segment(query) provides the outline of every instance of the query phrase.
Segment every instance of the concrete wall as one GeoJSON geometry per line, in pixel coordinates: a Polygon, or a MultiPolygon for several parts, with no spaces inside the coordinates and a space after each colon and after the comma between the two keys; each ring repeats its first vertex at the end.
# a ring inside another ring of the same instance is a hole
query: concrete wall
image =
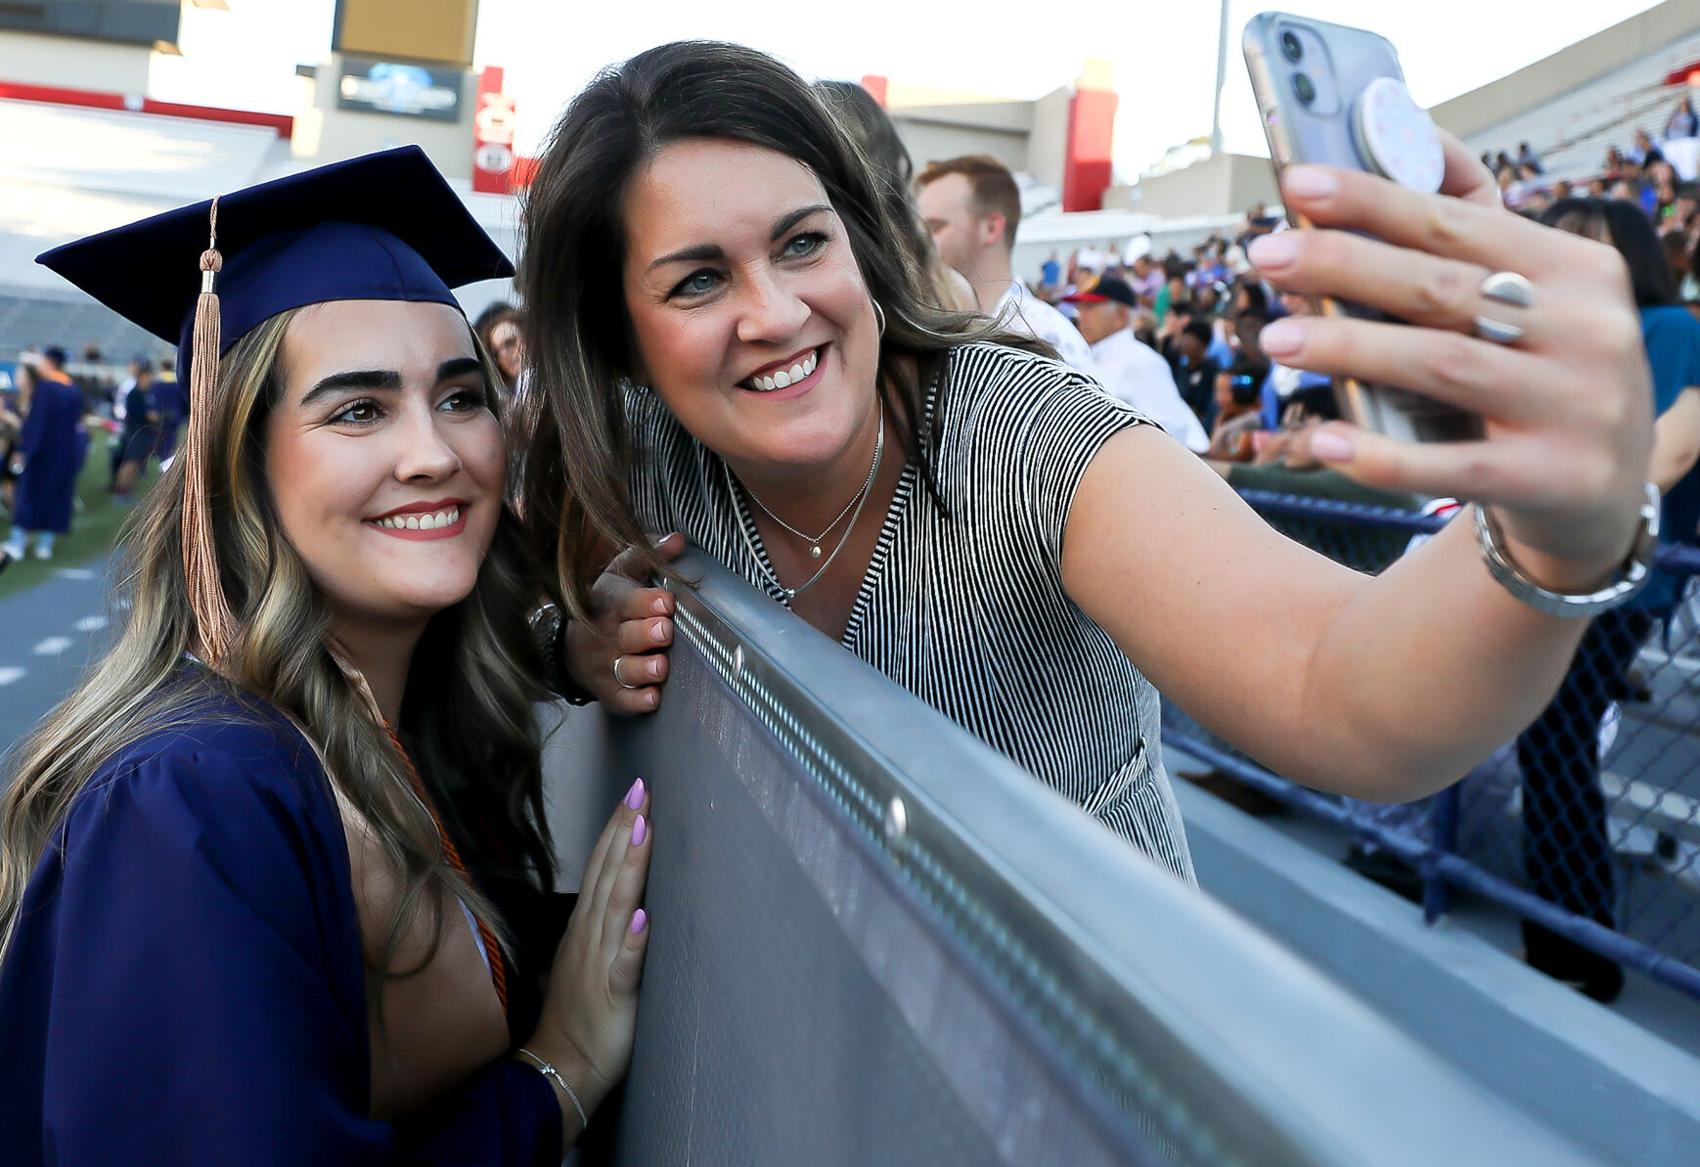
{"type": "Polygon", "coordinates": [[[1669,0],[1503,78],[1434,107],[1431,112],[1439,124],[1462,138],[1467,138],[1566,93],[1583,82],[1655,51],[1700,28],[1700,0],[1669,0]]]}
{"type": "Polygon", "coordinates": [[[152,50],[145,47],[74,38],[0,30],[0,81],[95,91],[143,95],[147,91],[152,50]]]}
{"type": "Polygon", "coordinates": [[[1032,129],[1028,139],[1026,170],[1041,184],[1063,190],[1067,158],[1069,121],[1073,91],[1071,87],[1063,87],[1049,93],[1033,104],[1032,129]]]}
{"type": "Polygon", "coordinates": [[[919,172],[928,162],[969,154],[988,154],[1016,171],[1028,170],[1033,113],[1029,103],[1003,103],[980,106],[933,106],[889,110],[892,119],[919,172]]]}
{"type": "Polygon", "coordinates": [[[1176,216],[1241,213],[1257,202],[1279,204],[1278,191],[1268,159],[1252,156],[1223,154],[1214,156],[1184,169],[1144,179],[1126,195],[1118,193],[1115,202],[1143,213],[1176,216]]]}

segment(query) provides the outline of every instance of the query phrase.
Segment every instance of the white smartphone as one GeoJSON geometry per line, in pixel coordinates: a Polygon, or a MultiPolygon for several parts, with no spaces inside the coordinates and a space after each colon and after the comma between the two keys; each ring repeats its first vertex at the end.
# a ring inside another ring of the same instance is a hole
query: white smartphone
{"type": "MultiPolygon", "coordinates": [[[[1244,51],[1278,181],[1287,166],[1306,163],[1351,168],[1379,174],[1417,189],[1439,190],[1444,171],[1443,153],[1429,116],[1411,101],[1395,51],[1389,40],[1368,31],[1268,11],[1253,18],[1244,31],[1244,51]]],[[[1368,385],[1347,377],[1335,377],[1335,393],[1343,416],[1355,423],[1402,440],[1461,441],[1482,436],[1478,416],[1396,387],[1368,385]]],[[[1379,310],[1326,297],[1309,297],[1312,309],[1319,314],[1397,321],[1379,310]]],[[[1297,227],[1310,224],[1289,208],[1288,221],[1297,227]]]]}

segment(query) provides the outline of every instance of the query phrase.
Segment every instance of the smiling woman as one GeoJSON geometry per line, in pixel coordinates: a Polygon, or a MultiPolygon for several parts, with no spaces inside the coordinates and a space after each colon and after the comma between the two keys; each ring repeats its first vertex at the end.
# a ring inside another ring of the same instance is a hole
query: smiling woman
{"type": "Polygon", "coordinates": [[[41,260],[143,327],[180,340],[179,366],[193,388],[184,450],[140,512],[124,546],[129,618],[112,651],[22,745],[0,809],[0,1139],[15,1163],[554,1163],[625,1068],[648,921],[639,907],[652,835],[641,781],[609,820],[562,937],[531,711],[540,665],[524,615],[538,591],[507,503],[501,375],[476,342],[450,288],[512,270],[417,148],[340,163],[179,210],[53,251],[41,260]],[[362,196],[406,189],[406,201],[362,196]],[[157,273],[145,287],[124,273],[157,273]]]}
{"type": "Polygon", "coordinates": [[[1377,800],[1413,799],[1450,783],[1529,720],[1558,685],[1587,616],[1624,599],[1646,572],[1647,375],[1619,258],[1605,248],[1529,224],[1499,207],[1490,178],[1449,139],[1444,195],[1422,194],[1364,174],[1295,167],[1284,180],[1289,209],[1317,227],[1262,239],[1252,257],[1281,289],[1375,305],[1413,326],[1313,317],[1269,326],[1262,343],[1286,364],[1409,389],[1481,414],[1483,441],[1413,446],[1334,422],[1312,439],[1315,455],[1371,486],[1475,500],[1485,536],[1456,523],[1377,579],[1358,576],[1278,536],[1192,454],[1087,378],[980,321],[932,308],[862,159],[809,84],[770,57],[735,45],[689,42],[662,46],[606,70],[569,105],[547,142],[525,206],[525,282],[542,424],[527,459],[523,512],[576,620],[567,633],[572,679],[628,713],[648,709],[623,691],[665,675],[655,643],[635,635],[667,597],[597,573],[612,541],[652,572],[668,572],[652,534],[677,530],[800,617],[1009,755],[1176,873],[1191,873],[1184,836],[1161,760],[1156,686],[1245,752],[1315,786],[1377,800]],[[1533,289],[1514,348],[1474,334],[1485,276],[1515,268],[1533,289]]]}

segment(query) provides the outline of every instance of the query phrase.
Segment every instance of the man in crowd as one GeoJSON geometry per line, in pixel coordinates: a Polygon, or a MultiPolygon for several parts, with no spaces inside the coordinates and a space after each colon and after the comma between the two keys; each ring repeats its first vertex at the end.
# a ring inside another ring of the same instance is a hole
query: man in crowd
{"type": "Polygon", "coordinates": [[[1186,321],[1174,343],[1178,359],[1173,368],[1177,388],[1183,400],[1196,416],[1207,434],[1214,420],[1216,380],[1221,368],[1209,353],[1216,337],[1210,322],[1195,317],[1186,321]]]}
{"type": "Polygon", "coordinates": [[[1089,292],[1078,292],[1068,298],[1078,308],[1081,334],[1089,341],[1099,383],[1113,396],[1137,408],[1198,454],[1208,449],[1209,439],[1198,419],[1181,399],[1168,364],[1159,354],[1136,339],[1129,327],[1132,314],[1138,307],[1138,298],[1129,284],[1119,277],[1106,276],[1089,292]]]}
{"type": "Polygon", "coordinates": [[[1011,172],[993,157],[975,155],[930,163],[916,179],[918,208],[944,262],[964,276],[972,287],[980,310],[1014,331],[1023,332],[1050,343],[1067,363],[1090,375],[1096,372],[1091,351],[1079,331],[1061,313],[1035,295],[1013,273],[1011,256],[1021,215],[1019,192],[1011,172]]]}
{"type": "Polygon", "coordinates": [[[1157,294],[1164,285],[1166,278],[1162,267],[1146,252],[1135,257],[1131,276],[1128,281],[1143,307],[1148,309],[1154,306],[1157,294]]]}

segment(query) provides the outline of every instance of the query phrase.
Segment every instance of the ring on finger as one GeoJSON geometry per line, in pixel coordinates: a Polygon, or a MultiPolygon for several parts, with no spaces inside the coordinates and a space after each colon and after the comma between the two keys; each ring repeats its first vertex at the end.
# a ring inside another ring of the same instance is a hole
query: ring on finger
{"type": "MultiPolygon", "coordinates": [[[[1483,299],[1524,309],[1532,307],[1534,299],[1533,285],[1526,277],[1510,271],[1499,271],[1489,274],[1482,282],[1479,293],[1483,299]]],[[[1473,321],[1476,335],[1485,340],[1504,345],[1513,345],[1524,338],[1526,332],[1521,326],[1478,314],[1473,321]]]]}
{"type": "Polygon", "coordinates": [[[620,663],[626,658],[625,655],[620,655],[614,659],[612,667],[613,676],[617,683],[624,689],[638,689],[644,687],[641,685],[635,685],[625,682],[622,677],[620,671],[620,663]]]}

